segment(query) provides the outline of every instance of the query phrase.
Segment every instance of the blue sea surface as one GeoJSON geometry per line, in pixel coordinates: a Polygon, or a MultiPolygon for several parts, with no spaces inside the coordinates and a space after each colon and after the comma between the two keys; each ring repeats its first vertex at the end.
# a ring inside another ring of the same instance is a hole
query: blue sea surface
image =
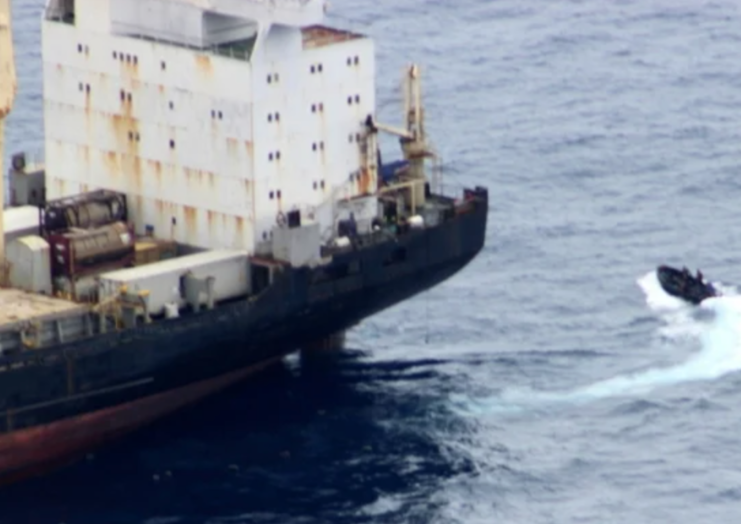
{"type": "MultiPolygon", "coordinates": [[[[329,22],[374,36],[377,48],[379,120],[401,124],[400,76],[405,63],[422,64],[428,130],[445,162],[444,180],[448,185],[487,185],[491,200],[487,247],[471,265],[441,286],[366,321],[350,332],[346,351],[304,360],[295,357],[249,382],[165,420],[52,475],[0,490],[0,523],[140,524],[221,523],[555,523],[612,522],[663,523],[737,522],[741,509],[741,303],[734,286],[741,278],[741,168],[741,12],[737,2],[686,0],[456,0],[345,0],[331,3],[329,22]],[[700,269],[727,293],[694,310],[663,294],[652,271],[660,262],[700,269]]],[[[43,132],[39,25],[42,0],[13,1],[20,84],[19,100],[8,128],[9,150],[41,150],[43,132]]],[[[393,158],[394,140],[386,140],[384,158],[393,158]]]]}

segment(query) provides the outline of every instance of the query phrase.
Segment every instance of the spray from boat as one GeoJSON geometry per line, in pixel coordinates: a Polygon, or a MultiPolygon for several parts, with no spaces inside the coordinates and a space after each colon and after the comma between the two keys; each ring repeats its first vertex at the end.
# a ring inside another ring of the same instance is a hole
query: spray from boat
{"type": "Polygon", "coordinates": [[[662,288],[654,271],[638,279],[637,284],[644,291],[647,305],[661,320],[663,324],[659,331],[663,337],[678,344],[680,339],[693,339],[700,349],[681,362],[667,366],[654,366],[640,371],[623,374],[573,389],[558,391],[546,391],[529,388],[508,388],[495,395],[482,398],[460,397],[452,398],[453,409],[462,415],[515,414],[536,410],[548,405],[561,404],[573,405],[614,397],[642,396],[664,387],[695,381],[715,380],[729,373],[741,370],[741,297],[732,286],[716,284],[724,296],[708,298],[696,306],[669,295],[662,288]]]}

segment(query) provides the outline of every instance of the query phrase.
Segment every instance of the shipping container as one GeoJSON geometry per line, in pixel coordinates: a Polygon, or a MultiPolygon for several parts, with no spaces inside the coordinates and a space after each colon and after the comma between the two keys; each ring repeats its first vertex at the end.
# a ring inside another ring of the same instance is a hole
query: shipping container
{"type": "Polygon", "coordinates": [[[126,198],[124,194],[106,190],[99,190],[67,197],[48,201],[44,207],[43,224],[46,234],[67,230],[71,228],[79,228],[86,229],[99,227],[116,222],[126,222],[128,216],[126,198]]]}
{"type": "Polygon", "coordinates": [[[8,244],[14,240],[21,237],[31,235],[38,235],[40,215],[39,208],[32,206],[20,206],[5,209],[3,222],[5,239],[5,243],[8,244]]]}
{"type": "Polygon", "coordinates": [[[134,262],[134,234],[130,227],[122,221],[92,229],[73,229],[61,234],[48,235],[47,240],[51,246],[52,258],[52,268],[54,276],[81,276],[107,269],[123,267],[134,262]]]}
{"type": "MultiPolygon", "coordinates": [[[[124,285],[129,293],[144,291],[149,292],[149,309],[151,315],[159,315],[163,313],[167,303],[175,303],[181,308],[187,306],[182,278],[188,274],[201,280],[211,276],[215,278],[213,289],[215,302],[248,295],[249,289],[249,269],[248,252],[239,250],[215,250],[185,256],[102,274],[99,279],[99,299],[102,301],[117,294],[124,285]]],[[[201,304],[206,304],[207,297],[203,293],[200,298],[201,304]]]]}
{"type": "Polygon", "coordinates": [[[9,264],[9,280],[12,287],[33,293],[52,294],[52,287],[50,261],[50,248],[48,243],[42,238],[36,235],[31,235],[16,239],[7,245],[6,258],[9,264]]]}

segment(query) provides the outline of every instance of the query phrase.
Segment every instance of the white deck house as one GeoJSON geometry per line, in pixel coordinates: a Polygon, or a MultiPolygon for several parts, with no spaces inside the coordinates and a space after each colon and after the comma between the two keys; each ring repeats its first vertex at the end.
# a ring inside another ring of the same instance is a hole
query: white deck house
{"type": "Polygon", "coordinates": [[[304,217],[314,214],[324,232],[332,226],[334,200],[374,192],[378,167],[364,155],[364,119],[375,112],[375,70],[373,41],[363,36],[322,26],[324,0],[49,0],[43,19],[45,146],[48,199],[103,188],[125,192],[138,234],[151,227],[157,236],[200,247],[244,249],[252,253],[269,235],[280,213],[299,208],[304,217]]]}

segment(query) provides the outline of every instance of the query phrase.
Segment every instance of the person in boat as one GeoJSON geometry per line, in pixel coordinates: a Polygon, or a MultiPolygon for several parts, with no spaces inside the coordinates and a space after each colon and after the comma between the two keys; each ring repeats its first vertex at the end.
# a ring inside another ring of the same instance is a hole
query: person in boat
{"type": "Polygon", "coordinates": [[[690,273],[687,267],[683,267],[678,283],[679,291],[683,293],[688,285],[688,280],[691,278],[690,273]]]}

